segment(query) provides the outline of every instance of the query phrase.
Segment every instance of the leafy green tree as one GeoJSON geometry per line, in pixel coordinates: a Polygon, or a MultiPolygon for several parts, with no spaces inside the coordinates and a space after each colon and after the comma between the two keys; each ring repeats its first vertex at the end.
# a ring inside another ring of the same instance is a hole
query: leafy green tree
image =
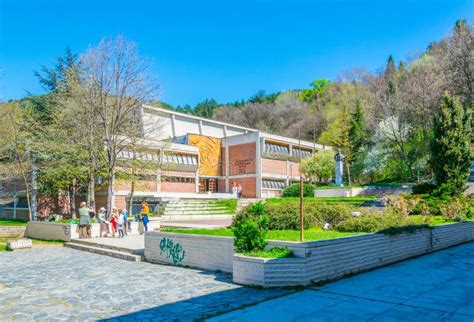
{"type": "Polygon", "coordinates": [[[0,127],[0,176],[2,180],[6,179],[11,182],[19,180],[25,188],[30,220],[34,220],[36,215],[35,202],[36,198],[35,179],[35,139],[35,133],[38,129],[38,125],[33,115],[35,110],[26,108],[22,108],[18,102],[0,104],[0,118],[3,123],[0,127]]]}
{"type": "Polygon", "coordinates": [[[322,79],[318,79],[313,81],[310,85],[313,87],[309,89],[305,89],[300,92],[300,99],[306,102],[308,102],[320,99],[323,95],[326,89],[326,88],[331,82],[330,80],[322,79]]]}
{"type": "Polygon", "coordinates": [[[317,182],[320,182],[324,180],[327,180],[332,177],[335,172],[334,152],[330,151],[319,151],[310,157],[302,160],[301,165],[301,170],[304,175],[309,178],[317,182]]]}
{"type": "Polygon", "coordinates": [[[437,183],[440,187],[440,192],[450,194],[455,194],[460,193],[465,190],[470,171],[471,157],[470,143],[472,134],[471,131],[471,111],[463,107],[458,97],[452,97],[446,92],[440,102],[439,109],[439,113],[434,120],[434,137],[431,143],[431,163],[437,183]]]}

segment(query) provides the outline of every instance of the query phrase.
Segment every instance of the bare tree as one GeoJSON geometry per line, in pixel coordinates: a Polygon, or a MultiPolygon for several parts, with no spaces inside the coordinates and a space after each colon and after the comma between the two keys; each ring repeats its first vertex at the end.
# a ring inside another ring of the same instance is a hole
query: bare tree
{"type": "Polygon", "coordinates": [[[140,117],[140,111],[143,103],[155,99],[158,92],[158,86],[151,76],[151,62],[139,56],[135,43],[127,40],[123,36],[119,36],[114,39],[108,38],[102,39],[96,47],[91,48],[81,57],[80,82],[87,94],[85,103],[89,105],[98,116],[98,124],[105,148],[105,163],[108,181],[107,196],[107,210],[111,210],[113,204],[115,173],[115,168],[117,164],[117,157],[126,145],[126,133],[134,124],[134,120],[140,117]]]}

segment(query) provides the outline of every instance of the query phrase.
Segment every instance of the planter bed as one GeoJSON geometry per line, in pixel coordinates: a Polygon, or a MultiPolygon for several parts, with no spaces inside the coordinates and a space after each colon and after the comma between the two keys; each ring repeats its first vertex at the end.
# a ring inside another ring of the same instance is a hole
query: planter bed
{"type": "Polygon", "coordinates": [[[292,257],[282,258],[257,258],[234,253],[232,237],[226,236],[192,235],[188,233],[152,232],[145,235],[145,258],[152,262],[180,265],[216,271],[232,272],[234,282],[245,285],[256,285],[264,287],[280,287],[300,285],[307,285],[318,282],[334,280],[344,276],[383,266],[445,248],[474,240],[474,222],[466,222],[440,225],[433,227],[420,229],[410,233],[401,233],[394,235],[374,233],[301,243],[292,241],[270,240],[267,247],[286,247],[293,252],[292,257]]]}

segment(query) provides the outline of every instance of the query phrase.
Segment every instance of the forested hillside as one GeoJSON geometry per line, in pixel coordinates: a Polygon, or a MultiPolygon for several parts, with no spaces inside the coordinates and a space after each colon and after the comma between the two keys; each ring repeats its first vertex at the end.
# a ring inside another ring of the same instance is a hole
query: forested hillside
{"type": "Polygon", "coordinates": [[[474,56],[473,28],[465,21],[459,20],[455,25],[449,35],[428,45],[426,51],[409,60],[398,57],[398,64],[391,55],[377,73],[371,72],[361,67],[343,72],[339,78],[334,80],[316,79],[309,88],[270,94],[260,91],[249,99],[233,103],[220,104],[212,99],[207,99],[193,107],[188,105],[175,107],[165,104],[163,106],[183,112],[249,127],[276,134],[309,140],[339,148],[348,157],[354,176],[358,181],[406,179],[412,179],[430,175],[431,169],[429,163],[433,120],[438,113],[440,98],[446,93],[458,97],[466,110],[471,111],[473,104],[474,56]]]}

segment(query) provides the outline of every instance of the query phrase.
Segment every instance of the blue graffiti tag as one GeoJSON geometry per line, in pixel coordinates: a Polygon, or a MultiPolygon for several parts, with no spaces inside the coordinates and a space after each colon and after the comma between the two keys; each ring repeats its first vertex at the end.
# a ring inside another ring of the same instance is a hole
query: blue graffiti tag
{"type": "Polygon", "coordinates": [[[171,258],[174,264],[178,264],[179,263],[184,259],[185,253],[185,252],[180,244],[178,243],[175,244],[172,239],[166,238],[162,238],[160,242],[160,255],[161,255],[165,254],[167,258],[171,258]]]}

